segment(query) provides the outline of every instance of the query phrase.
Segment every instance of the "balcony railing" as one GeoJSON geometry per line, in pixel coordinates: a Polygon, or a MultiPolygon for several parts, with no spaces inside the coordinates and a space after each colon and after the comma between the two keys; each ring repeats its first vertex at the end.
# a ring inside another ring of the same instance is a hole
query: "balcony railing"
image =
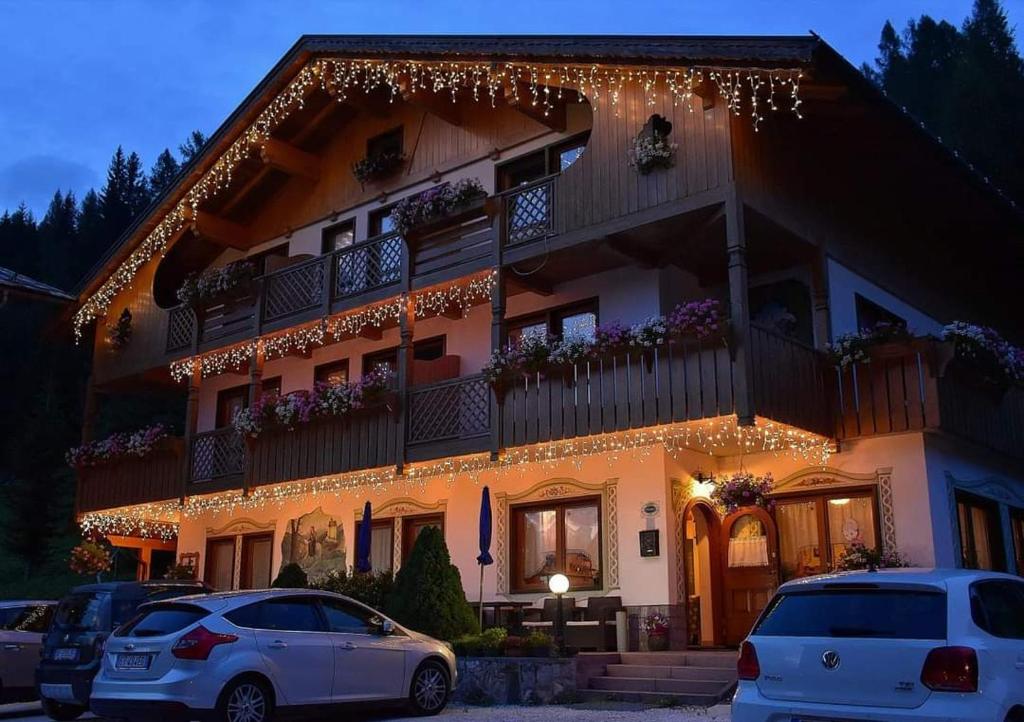
{"type": "Polygon", "coordinates": [[[476,375],[411,387],[408,394],[409,415],[407,439],[413,458],[425,458],[484,450],[489,447],[490,419],[490,386],[481,375],[476,375]]]}
{"type": "Polygon", "coordinates": [[[554,232],[554,205],[555,181],[557,174],[512,189],[502,194],[502,205],[504,244],[511,246],[547,237],[554,232]]]}
{"type": "Polygon", "coordinates": [[[77,504],[79,511],[83,512],[120,506],[172,499],[178,497],[182,491],[181,479],[183,468],[183,440],[179,438],[168,438],[158,443],[157,447],[143,458],[127,457],[80,469],[78,473],[78,489],[77,504]]]}
{"type": "Polygon", "coordinates": [[[232,426],[194,435],[191,441],[190,478],[192,482],[207,482],[230,479],[234,477],[240,480],[245,470],[245,446],[243,440],[232,426]]]}
{"type": "Polygon", "coordinates": [[[887,345],[874,350],[870,362],[853,364],[832,371],[834,381],[835,435],[840,439],[906,431],[939,430],[1018,458],[1024,458],[1024,390],[1017,387],[1001,388],[981,381],[978,374],[949,361],[952,354],[948,346],[936,341],[920,339],[907,343],[887,345]]]}

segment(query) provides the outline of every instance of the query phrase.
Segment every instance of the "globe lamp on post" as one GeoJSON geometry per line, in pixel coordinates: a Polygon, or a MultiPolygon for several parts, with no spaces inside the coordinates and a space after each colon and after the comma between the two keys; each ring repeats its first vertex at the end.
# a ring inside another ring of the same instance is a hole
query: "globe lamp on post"
{"type": "Polygon", "coordinates": [[[570,583],[566,575],[558,573],[551,576],[548,581],[549,589],[556,597],[556,622],[555,626],[556,638],[556,645],[558,650],[559,656],[564,656],[564,621],[563,614],[562,597],[569,589],[570,583]]]}

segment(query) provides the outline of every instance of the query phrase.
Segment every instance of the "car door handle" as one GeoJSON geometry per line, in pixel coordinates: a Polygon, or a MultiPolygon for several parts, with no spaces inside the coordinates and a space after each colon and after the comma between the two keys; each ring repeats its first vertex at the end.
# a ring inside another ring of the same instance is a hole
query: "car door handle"
{"type": "Polygon", "coordinates": [[[4,651],[19,651],[22,649],[22,645],[15,643],[8,643],[3,645],[4,651]]]}
{"type": "Polygon", "coordinates": [[[284,649],[288,647],[287,643],[283,641],[279,640],[275,640],[268,644],[268,648],[275,649],[284,649]]]}
{"type": "Polygon", "coordinates": [[[348,641],[341,645],[341,649],[348,651],[357,649],[357,645],[350,641],[348,641]]]}

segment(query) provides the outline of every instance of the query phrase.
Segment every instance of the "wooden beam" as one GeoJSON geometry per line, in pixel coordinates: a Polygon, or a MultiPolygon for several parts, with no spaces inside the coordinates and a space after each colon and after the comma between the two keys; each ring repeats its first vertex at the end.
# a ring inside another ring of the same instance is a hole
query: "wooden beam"
{"type": "Polygon", "coordinates": [[[365,324],[359,331],[357,335],[360,337],[370,340],[380,340],[382,337],[382,332],[381,328],[370,324],[365,324]]]}
{"type": "Polygon", "coordinates": [[[264,165],[243,185],[226,201],[220,211],[223,215],[230,215],[244,201],[246,197],[262,183],[273,170],[269,165],[264,165]]]}
{"type": "Polygon", "coordinates": [[[506,277],[508,286],[507,295],[517,295],[521,293],[528,292],[543,296],[549,296],[553,294],[553,287],[551,283],[534,275],[524,276],[518,275],[513,272],[506,277]]]}
{"type": "Polygon", "coordinates": [[[503,94],[507,104],[526,116],[556,132],[564,132],[566,128],[566,101],[564,97],[560,100],[554,97],[558,91],[553,91],[549,100],[549,107],[545,108],[543,101],[543,88],[538,85],[538,99],[534,101],[533,93],[529,84],[520,82],[514,89],[510,86],[503,88],[503,94]]]}
{"type": "Polygon", "coordinates": [[[260,152],[262,160],[265,164],[292,175],[300,176],[312,181],[318,180],[320,176],[321,162],[319,157],[278,139],[270,138],[264,141],[260,152]]]}
{"type": "Polygon", "coordinates": [[[216,244],[240,250],[247,250],[253,246],[254,242],[251,230],[247,227],[201,210],[193,212],[186,207],[185,217],[193,233],[216,244]]]}
{"type": "Polygon", "coordinates": [[[607,241],[610,248],[620,255],[630,260],[635,262],[642,268],[658,268],[666,265],[657,253],[648,249],[642,249],[634,242],[628,240],[620,236],[612,235],[607,237],[607,241]]]}
{"type": "Polygon", "coordinates": [[[381,92],[372,91],[368,93],[361,87],[349,87],[343,99],[334,88],[328,86],[328,91],[335,100],[349,105],[361,112],[380,118],[386,117],[389,113],[390,103],[388,98],[383,96],[381,92]]]}
{"type": "Polygon", "coordinates": [[[416,89],[407,80],[401,82],[400,95],[405,102],[438,117],[453,126],[461,126],[463,122],[460,104],[452,101],[451,94],[445,91],[435,92],[429,89],[416,89]]]}

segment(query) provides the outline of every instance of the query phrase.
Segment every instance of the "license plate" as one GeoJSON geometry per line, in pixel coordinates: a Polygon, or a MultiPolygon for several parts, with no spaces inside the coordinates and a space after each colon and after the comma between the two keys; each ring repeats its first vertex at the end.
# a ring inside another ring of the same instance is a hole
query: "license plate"
{"type": "Polygon", "coordinates": [[[59,661],[77,661],[79,654],[78,648],[59,648],[54,651],[54,660],[59,661]]]}
{"type": "Polygon", "coordinates": [[[150,665],[151,656],[147,654],[117,654],[115,665],[117,669],[128,670],[147,670],[150,665]]]}

